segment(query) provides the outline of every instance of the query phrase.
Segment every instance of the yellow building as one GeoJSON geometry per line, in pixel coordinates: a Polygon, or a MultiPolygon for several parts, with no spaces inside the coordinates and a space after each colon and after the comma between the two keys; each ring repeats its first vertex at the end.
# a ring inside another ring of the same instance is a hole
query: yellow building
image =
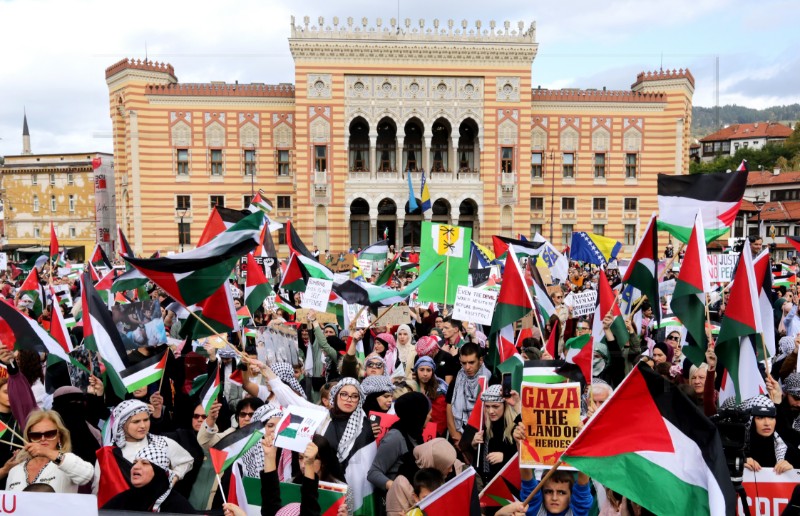
{"type": "Polygon", "coordinates": [[[475,239],[488,244],[492,234],[525,235],[538,231],[558,245],[568,244],[572,230],[594,231],[632,245],[643,221],[656,209],[656,173],[688,173],[689,130],[694,79],[684,70],[640,74],[629,91],[538,89],[531,71],[537,48],[535,24],[481,24],[397,21],[317,20],[315,25],[306,16],[302,23],[290,22],[289,45],[295,64],[295,85],[209,83],[181,84],[170,64],[123,60],[106,69],[115,146],[117,214],[134,249],[145,254],[195,243],[214,203],[241,209],[258,187],[268,191],[280,221],[290,217],[305,243],[335,252],[369,244],[387,229],[392,244],[419,245],[421,220],[445,221],[473,227],[475,239]],[[426,174],[433,206],[426,215],[408,209],[408,173],[419,199],[422,169],[426,174]]]}
{"type": "Polygon", "coordinates": [[[109,165],[114,157],[108,154],[89,152],[85,153],[46,154],[25,154],[5,157],[5,163],[0,169],[2,199],[4,207],[5,239],[3,250],[21,259],[39,252],[48,252],[50,239],[50,222],[54,225],[60,246],[71,260],[83,262],[93,250],[97,235],[95,195],[95,184],[92,161],[98,157],[109,165]]]}

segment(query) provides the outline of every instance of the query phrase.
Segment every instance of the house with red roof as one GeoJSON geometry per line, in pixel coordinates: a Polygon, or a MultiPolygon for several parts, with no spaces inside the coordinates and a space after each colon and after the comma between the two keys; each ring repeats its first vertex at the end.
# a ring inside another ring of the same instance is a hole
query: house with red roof
{"type": "Polygon", "coordinates": [[[754,122],[756,123],[738,124],[730,125],[718,131],[699,140],[702,147],[700,154],[702,161],[710,161],[721,155],[734,155],[739,149],[748,148],[759,149],[770,143],[783,143],[792,133],[792,127],[776,122],[754,122]]]}

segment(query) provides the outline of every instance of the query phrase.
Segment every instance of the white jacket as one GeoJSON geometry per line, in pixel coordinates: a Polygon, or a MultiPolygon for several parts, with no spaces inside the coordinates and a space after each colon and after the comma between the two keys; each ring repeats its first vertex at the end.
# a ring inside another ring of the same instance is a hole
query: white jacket
{"type": "MultiPolygon", "coordinates": [[[[48,484],[58,493],[77,493],[79,487],[92,481],[94,474],[94,468],[91,463],[85,461],[73,453],[65,453],[60,467],[53,462],[48,462],[36,478],[34,483],[48,484]]],[[[26,467],[27,461],[17,465],[10,470],[7,481],[7,490],[21,491],[28,486],[26,467]]]]}

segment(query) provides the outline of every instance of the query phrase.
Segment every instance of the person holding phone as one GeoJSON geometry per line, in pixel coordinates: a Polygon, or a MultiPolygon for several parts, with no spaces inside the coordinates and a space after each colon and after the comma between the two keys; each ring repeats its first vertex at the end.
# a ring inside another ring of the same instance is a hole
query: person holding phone
{"type": "Polygon", "coordinates": [[[467,423],[462,436],[462,452],[465,444],[469,444],[469,453],[472,457],[471,461],[485,483],[490,481],[505,465],[514,455],[517,451],[513,433],[516,423],[520,418],[516,408],[519,395],[510,389],[510,374],[506,381],[505,394],[503,384],[490,385],[481,395],[484,410],[483,423],[483,428],[477,430],[467,423]]]}

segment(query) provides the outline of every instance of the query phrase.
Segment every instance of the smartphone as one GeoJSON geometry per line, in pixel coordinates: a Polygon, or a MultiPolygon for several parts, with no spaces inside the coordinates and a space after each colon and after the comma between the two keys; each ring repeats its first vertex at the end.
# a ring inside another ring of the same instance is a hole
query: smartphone
{"type": "Polygon", "coordinates": [[[503,373],[502,378],[502,398],[510,398],[512,394],[512,373],[503,373]]]}
{"type": "Polygon", "coordinates": [[[377,415],[373,414],[369,416],[369,419],[371,423],[379,423],[379,419],[377,415]]]}

